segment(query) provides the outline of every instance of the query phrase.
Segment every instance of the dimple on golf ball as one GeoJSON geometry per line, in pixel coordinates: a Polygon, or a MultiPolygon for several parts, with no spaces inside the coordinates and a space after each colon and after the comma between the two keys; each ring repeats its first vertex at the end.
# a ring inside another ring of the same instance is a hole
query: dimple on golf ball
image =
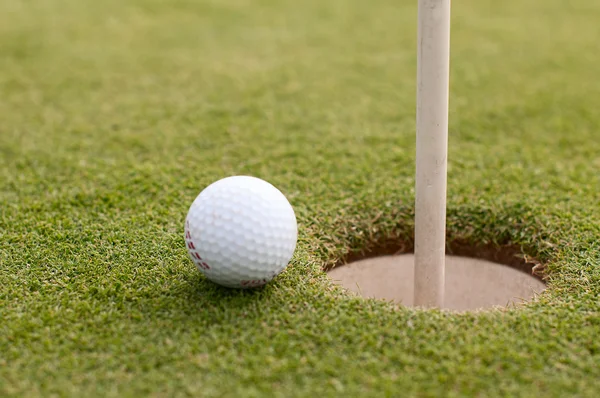
{"type": "Polygon", "coordinates": [[[199,270],[210,280],[223,286],[235,288],[250,288],[264,285],[284,270],[294,253],[297,240],[297,223],[294,211],[287,199],[276,187],[261,179],[248,176],[232,176],[217,181],[205,188],[196,198],[190,208],[185,221],[185,241],[190,257],[199,270]]]}

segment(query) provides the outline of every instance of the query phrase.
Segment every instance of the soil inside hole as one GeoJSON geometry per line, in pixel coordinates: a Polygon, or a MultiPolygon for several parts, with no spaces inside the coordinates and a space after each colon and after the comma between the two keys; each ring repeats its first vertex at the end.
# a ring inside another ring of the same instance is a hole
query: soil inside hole
{"type": "MultiPolygon", "coordinates": [[[[546,288],[542,280],[543,267],[540,262],[523,254],[514,246],[499,246],[486,245],[477,247],[461,242],[452,242],[447,249],[445,279],[446,280],[444,309],[459,311],[478,310],[516,305],[530,300],[546,288]]],[[[409,252],[414,248],[409,244],[400,245],[397,243],[380,246],[347,256],[344,265],[339,265],[328,271],[329,277],[335,282],[365,297],[385,299],[394,301],[406,306],[413,306],[414,284],[414,255],[409,252]]]]}

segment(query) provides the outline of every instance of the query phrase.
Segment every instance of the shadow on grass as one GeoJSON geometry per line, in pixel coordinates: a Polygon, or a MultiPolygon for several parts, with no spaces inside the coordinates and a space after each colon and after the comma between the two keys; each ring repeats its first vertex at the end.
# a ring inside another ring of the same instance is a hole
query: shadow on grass
{"type": "Polygon", "coordinates": [[[142,294],[138,294],[134,302],[127,305],[128,310],[139,315],[139,320],[156,326],[166,321],[178,327],[190,327],[195,328],[200,325],[204,327],[216,326],[222,324],[233,325],[246,320],[252,320],[259,321],[267,316],[270,310],[274,306],[280,307],[287,304],[285,300],[286,295],[280,291],[282,287],[278,281],[273,281],[262,287],[245,289],[236,289],[223,287],[212,282],[191,265],[182,273],[178,273],[167,279],[159,286],[145,285],[142,294]]]}

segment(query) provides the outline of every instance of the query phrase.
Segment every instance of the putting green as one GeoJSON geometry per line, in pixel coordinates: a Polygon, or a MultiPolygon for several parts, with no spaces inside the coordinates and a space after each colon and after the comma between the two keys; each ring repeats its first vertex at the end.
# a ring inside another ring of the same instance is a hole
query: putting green
{"type": "Polygon", "coordinates": [[[453,4],[448,205],[448,239],[461,244],[516,247],[545,264],[549,289],[523,308],[477,314],[456,314],[403,308],[380,301],[359,299],[331,283],[322,269],[355,252],[412,244],[415,131],[416,1],[168,0],[52,0],[33,2],[3,0],[0,11],[0,396],[337,396],[457,395],[594,396],[600,388],[600,155],[600,82],[597,77],[600,2],[466,0],[453,4]],[[186,210],[203,187],[220,178],[236,174],[253,175],[272,182],[290,198],[299,222],[299,247],[288,269],[265,289],[233,292],[206,282],[187,257],[182,231],[186,210]]]}

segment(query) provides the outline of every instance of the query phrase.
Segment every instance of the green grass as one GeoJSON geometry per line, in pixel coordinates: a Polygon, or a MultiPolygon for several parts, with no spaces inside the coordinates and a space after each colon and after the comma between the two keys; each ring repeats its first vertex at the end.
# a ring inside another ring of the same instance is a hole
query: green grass
{"type": "Polygon", "coordinates": [[[491,396],[595,396],[600,387],[600,144],[599,3],[587,0],[466,0],[453,4],[448,238],[474,244],[515,245],[547,263],[548,291],[520,309],[477,314],[420,311],[353,297],[330,283],[322,269],[354,251],[370,249],[387,240],[410,241],[413,227],[416,34],[416,1],[170,0],[58,0],[36,1],[5,0],[0,3],[0,396],[329,396],[468,395],[491,396]],[[288,269],[262,291],[230,291],[207,282],[188,259],[183,240],[183,221],[191,201],[209,182],[233,174],[251,174],[273,182],[291,199],[299,221],[299,247],[288,269]]]}

